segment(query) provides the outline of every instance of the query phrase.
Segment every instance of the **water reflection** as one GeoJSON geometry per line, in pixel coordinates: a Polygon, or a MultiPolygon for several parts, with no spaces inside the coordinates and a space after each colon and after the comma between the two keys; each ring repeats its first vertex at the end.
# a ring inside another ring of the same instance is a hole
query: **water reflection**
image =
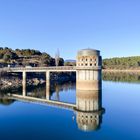
{"type": "Polygon", "coordinates": [[[76,84],[73,82],[70,82],[62,84],[55,83],[51,85],[50,92],[50,100],[62,101],[71,103],[75,103],[76,94],[75,90],[76,88],[76,84]]]}
{"type": "Polygon", "coordinates": [[[12,105],[10,104],[14,103],[15,100],[10,99],[6,98],[2,97],[4,98],[0,98],[0,104],[5,105],[12,105]]]}
{"type": "Polygon", "coordinates": [[[98,130],[100,127],[102,120],[102,115],[104,111],[104,108],[103,110],[102,105],[101,90],[97,91],[91,91],[77,90],[76,99],[77,107],[76,118],[78,126],[79,129],[85,131],[91,131],[98,130]]]}
{"type": "Polygon", "coordinates": [[[78,110],[84,111],[86,112],[93,111],[97,111],[101,109],[102,108],[101,105],[101,99],[102,101],[101,96],[101,90],[97,91],[91,90],[87,91],[89,90],[83,91],[85,90],[77,90],[76,97],[76,102],[78,110]]]}
{"type": "Polygon", "coordinates": [[[1,93],[0,91],[0,104],[5,105],[12,105],[10,104],[14,103],[15,100],[9,99],[7,95],[5,93],[1,93]]]}
{"type": "Polygon", "coordinates": [[[47,104],[55,106],[74,111],[76,116],[76,121],[78,128],[79,129],[83,131],[94,131],[99,129],[101,125],[102,119],[102,115],[104,111],[102,108],[102,101],[101,94],[102,94],[101,90],[97,91],[80,90],[76,90],[76,86],[75,83],[73,83],[69,82],[71,83],[67,83],[60,85],[61,84],[57,84],[51,85],[50,90],[46,90],[48,89],[44,87],[47,85],[45,85],[33,88],[27,88],[26,95],[25,93],[17,92],[10,94],[11,93],[6,94],[11,96],[5,96],[8,98],[1,98],[0,102],[5,105],[9,103],[9,104],[14,102],[13,98],[14,99],[16,100],[20,100],[27,101],[37,103],[47,104]],[[65,101],[61,102],[61,98],[59,97],[65,96],[69,99],[67,95],[68,91],[70,93],[69,91],[74,91],[74,95],[72,100],[74,100],[75,97],[76,99],[76,104],[73,104],[65,101]],[[54,98],[51,97],[55,97],[55,101],[54,98]],[[65,94],[66,92],[66,96],[65,94]]]}
{"type": "Polygon", "coordinates": [[[78,127],[80,130],[87,131],[94,131],[100,129],[101,124],[102,120],[102,117],[103,111],[93,112],[95,113],[91,112],[85,112],[77,111],[76,114],[76,121],[78,125],[78,127]]]}
{"type": "Polygon", "coordinates": [[[123,82],[136,83],[140,83],[140,73],[132,72],[103,72],[103,79],[104,81],[108,81],[123,82]]]}

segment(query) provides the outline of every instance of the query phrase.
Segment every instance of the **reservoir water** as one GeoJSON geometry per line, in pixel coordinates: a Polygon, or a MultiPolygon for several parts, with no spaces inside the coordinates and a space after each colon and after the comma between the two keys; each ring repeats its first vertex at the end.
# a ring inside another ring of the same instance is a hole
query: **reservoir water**
{"type": "MultiPolygon", "coordinates": [[[[98,117],[96,117],[98,124],[95,128],[93,125],[93,129],[89,131],[84,131],[84,127],[82,122],[77,121],[77,111],[67,109],[55,106],[48,105],[45,103],[33,102],[29,102],[18,100],[13,100],[2,97],[0,101],[0,139],[3,140],[37,140],[56,140],[60,139],[73,140],[132,140],[140,140],[140,82],[138,77],[136,81],[131,77],[128,81],[125,76],[122,78],[115,78],[113,79],[104,77],[102,84],[102,98],[100,102],[105,111],[98,117]]],[[[54,85],[51,91],[50,96],[50,100],[54,101],[58,101],[76,104],[76,83],[67,83],[62,85],[54,85]]],[[[41,86],[36,88],[27,90],[27,96],[39,98],[44,99],[46,98],[46,93],[45,86],[41,86]]],[[[13,94],[23,94],[19,91],[13,94]]]]}

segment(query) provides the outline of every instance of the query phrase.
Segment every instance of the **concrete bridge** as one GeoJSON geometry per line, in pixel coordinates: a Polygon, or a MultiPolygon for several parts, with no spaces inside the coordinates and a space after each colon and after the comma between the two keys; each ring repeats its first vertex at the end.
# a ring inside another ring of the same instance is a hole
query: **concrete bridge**
{"type": "Polygon", "coordinates": [[[48,72],[46,71],[51,72],[76,72],[76,67],[74,66],[59,66],[55,67],[56,66],[52,67],[15,67],[11,68],[13,67],[7,68],[9,67],[3,68],[1,68],[0,71],[11,72],[48,72]]]}
{"type": "Polygon", "coordinates": [[[43,103],[47,103],[48,105],[55,106],[63,108],[72,110],[74,109],[76,113],[76,117],[77,123],[79,128],[85,131],[89,130],[93,130],[97,129],[100,125],[102,118],[101,111],[102,113],[101,94],[101,86],[102,76],[101,72],[102,68],[102,59],[100,55],[100,51],[91,49],[84,49],[80,51],[79,51],[77,55],[77,57],[76,66],[72,66],[52,67],[26,67],[6,68],[0,69],[0,71],[13,72],[21,72],[23,76],[22,85],[23,90],[21,95],[10,94],[9,98],[14,99],[20,100],[28,102],[43,103]],[[72,104],[61,102],[49,100],[50,92],[50,73],[52,72],[76,72],[76,104],[72,104]],[[46,99],[42,99],[28,96],[26,94],[26,78],[27,72],[42,72],[46,73],[46,99]]]}
{"type": "MultiPolygon", "coordinates": [[[[42,72],[46,73],[46,87],[48,94],[50,90],[50,73],[53,72],[76,72],[76,88],[79,94],[77,94],[76,106],[77,108],[78,109],[82,111],[93,111],[96,109],[92,107],[95,105],[94,100],[94,95],[98,96],[93,92],[90,93],[92,94],[86,94],[90,92],[87,91],[96,91],[101,90],[101,79],[102,60],[100,55],[100,51],[91,49],[84,49],[80,51],[79,51],[77,55],[77,57],[76,66],[67,66],[49,67],[22,67],[8,68],[4,68],[0,69],[0,71],[12,72],[14,73],[18,72],[22,73],[23,78],[22,81],[23,96],[25,99],[26,95],[26,81],[27,73],[30,72],[42,72]],[[83,97],[86,97],[83,102],[83,97]],[[85,91],[83,92],[80,91],[85,91]]],[[[99,107],[97,106],[96,106],[97,108],[99,107]]]]}

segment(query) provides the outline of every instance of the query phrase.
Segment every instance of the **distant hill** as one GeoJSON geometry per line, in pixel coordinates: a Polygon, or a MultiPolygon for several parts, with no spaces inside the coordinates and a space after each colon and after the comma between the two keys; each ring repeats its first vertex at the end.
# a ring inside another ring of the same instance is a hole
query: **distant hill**
{"type": "Polygon", "coordinates": [[[67,66],[76,66],[76,60],[68,59],[67,61],[66,59],[64,65],[67,66]]]}
{"type": "Polygon", "coordinates": [[[140,69],[140,56],[133,56],[129,57],[118,57],[106,59],[103,59],[103,68],[106,69],[140,69]]]}
{"type": "Polygon", "coordinates": [[[66,62],[76,62],[76,60],[68,59],[66,60],[64,61],[66,62]]]}

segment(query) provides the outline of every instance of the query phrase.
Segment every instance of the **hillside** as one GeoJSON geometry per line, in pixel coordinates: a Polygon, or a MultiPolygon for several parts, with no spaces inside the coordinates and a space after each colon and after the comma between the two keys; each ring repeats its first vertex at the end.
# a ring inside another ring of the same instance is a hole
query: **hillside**
{"type": "Polygon", "coordinates": [[[118,58],[120,57],[116,58],[118,57],[115,58],[105,59],[103,61],[103,68],[106,69],[140,69],[140,56],[133,56],[131,57],[124,57],[118,58]]]}
{"type": "MultiPolygon", "coordinates": [[[[4,48],[0,47],[0,67],[3,67],[9,65],[9,64],[15,66],[29,66],[27,65],[34,66],[55,66],[55,58],[51,57],[48,53],[44,52],[43,53],[37,50],[31,49],[19,49],[13,50],[9,48],[4,48]]],[[[60,66],[64,65],[64,61],[63,58],[59,58],[59,66],[60,66]]]]}

